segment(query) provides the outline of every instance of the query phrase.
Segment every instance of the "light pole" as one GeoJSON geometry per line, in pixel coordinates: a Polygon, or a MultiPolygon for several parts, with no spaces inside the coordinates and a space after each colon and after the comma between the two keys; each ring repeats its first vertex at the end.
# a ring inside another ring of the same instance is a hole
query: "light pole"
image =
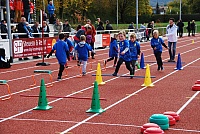
{"type": "Polygon", "coordinates": [[[138,32],[138,0],[136,0],[136,29],[138,32]]]}
{"type": "Polygon", "coordinates": [[[180,0],[180,13],[179,20],[181,20],[181,5],[182,1],[180,0]]]}
{"type": "Polygon", "coordinates": [[[117,30],[118,28],[118,0],[117,1],[117,30]]]}

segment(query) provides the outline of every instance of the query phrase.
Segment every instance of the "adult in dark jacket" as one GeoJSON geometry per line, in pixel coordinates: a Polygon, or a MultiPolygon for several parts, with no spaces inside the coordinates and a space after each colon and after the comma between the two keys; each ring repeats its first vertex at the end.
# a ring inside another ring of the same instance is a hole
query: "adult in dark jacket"
{"type": "Polygon", "coordinates": [[[28,23],[32,23],[30,21],[30,0],[22,0],[23,4],[24,13],[24,17],[25,17],[28,23]]]}
{"type": "MultiPolygon", "coordinates": [[[[110,25],[109,20],[106,20],[106,30],[113,30],[113,28],[111,24],[110,25]]],[[[110,33],[110,31],[106,31],[105,33],[110,33]]]]}
{"type": "Polygon", "coordinates": [[[191,27],[192,36],[195,36],[195,22],[196,21],[192,20],[191,27]]]}
{"type": "MultiPolygon", "coordinates": [[[[7,33],[8,29],[7,31],[6,22],[5,20],[2,20],[1,23],[0,27],[1,25],[1,33],[3,34],[7,33]]],[[[1,35],[2,40],[3,39],[7,39],[7,36],[5,35],[1,35]]]]}
{"type": "Polygon", "coordinates": [[[39,38],[40,36],[39,32],[40,34],[39,26],[39,22],[35,22],[33,26],[31,27],[33,31],[31,32],[34,33],[33,36],[35,38],[39,38]],[[39,34],[36,34],[37,33],[39,34]]]}
{"type": "Polygon", "coordinates": [[[64,25],[63,23],[63,32],[71,32],[71,26],[66,18],[64,25]]]}
{"type": "Polygon", "coordinates": [[[45,32],[44,33],[44,37],[49,37],[49,34],[50,30],[49,26],[48,26],[46,21],[43,21],[43,27],[44,28],[40,27],[40,32],[45,32]],[[43,30],[44,31],[42,31],[42,30],[43,30]]]}
{"type": "Polygon", "coordinates": [[[183,35],[183,30],[184,24],[181,19],[180,21],[179,19],[179,23],[178,21],[177,25],[179,29],[179,31],[178,29],[179,34],[180,39],[183,35]]]}
{"type": "Polygon", "coordinates": [[[191,24],[189,19],[188,24],[188,26],[186,28],[188,32],[188,36],[190,36],[191,28],[191,24]]]}
{"type": "Polygon", "coordinates": [[[25,33],[27,34],[19,35],[19,38],[29,38],[30,36],[30,34],[26,26],[26,19],[27,18],[23,17],[21,18],[21,22],[17,25],[18,33],[25,33]]]}

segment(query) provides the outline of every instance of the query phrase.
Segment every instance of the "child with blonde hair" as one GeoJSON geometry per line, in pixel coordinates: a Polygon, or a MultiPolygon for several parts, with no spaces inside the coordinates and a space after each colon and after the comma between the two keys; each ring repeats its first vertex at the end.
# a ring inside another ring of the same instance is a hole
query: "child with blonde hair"
{"type": "Polygon", "coordinates": [[[137,34],[133,33],[130,35],[129,46],[131,58],[131,63],[133,71],[133,76],[135,72],[135,68],[136,62],[138,59],[140,55],[140,45],[136,40],[136,35],[137,34]]]}
{"type": "Polygon", "coordinates": [[[82,68],[82,72],[83,76],[86,75],[86,71],[88,56],[88,51],[93,51],[92,47],[86,43],[86,37],[85,35],[81,35],[80,38],[80,42],[76,45],[75,49],[78,53],[78,63],[79,61],[78,65],[82,64],[81,63],[83,64],[82,68]]]}
{"type": "Polygon", "coordinates": [[[151,46],[153,49],[154,54],[157,62],[158,67],[157,69],[158,71],[161,70],[165,69],[163,67],[162,56],[161,58],[162,52],[162,46],[163,46],[168,49],[168,48],[164,42],[162,38],[159,37],[159,33],[158,30],[154,30],[153,33],[153,38],[151,40],[151,46]]]}

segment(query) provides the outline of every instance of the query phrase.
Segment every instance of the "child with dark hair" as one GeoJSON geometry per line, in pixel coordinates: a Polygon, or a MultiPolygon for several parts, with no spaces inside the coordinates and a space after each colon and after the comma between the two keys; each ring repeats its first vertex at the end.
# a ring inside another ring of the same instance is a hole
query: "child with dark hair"
{"type": "Polygon", "coordinates": [[[151,40],[151,47],[153,48],[154,54],[155,55],[158,67],[158,69],[156,70],[160,71],[158,70],[163,70],[164,68],[163,69],[163,64],[161,56],[162,52],[162,46],[163,46],[168,49],[168,48],[164,42],[162,38],[159,37],[159,33],[158,30],[154,30],[153,33],[153,38],[151,40]]]}
{"type": "Polygon", "coordinates": [[[108,47],[110,47],[109,52],[109,56],[110,58],[104,61],[104,66],[106,66],[107,62],[112,61],[110,60],[114,60],[114,64],[113,67],[116,67],[116,65],[118,57],[118,45],[117,38],[118,34],[114,34],[114,38],[111,38],[110,46],[108,47]]]}
{"type": "Polygon", "coordinates": [[[83,64],[82,68],[82,72],[83,76],[86,75],[86,70],[88,57],[88,53],[89,49],[91,51],[93,51],[91,46],[86,43],[86,39],[85,35],[81,35],[80,38],[80,42],[76,45],[75,49],[78,53],[78,65],[79,67],[81,63],[83,64]]]}
{"type": "Polygon", "coordinates": [[[66,60],[67,57],[69,61],[69,50],[68,46],[66,42],[64,42],[65,37],[64,34],[59,34],[59,41],[55,43],[51,51],[47,57],[48,58],[53,55],[52,54],[56,49],[56,53],[55,54],[60,66],[57,80],[59,80],[60,82],[62,75],[62,73],[64,69],[64,67],[67,61],[66,60]]]}
{"type": "Polygon", "coordinates": [[[136,40],[136,34],[134,33],[130,35],[129,46],[131,58],[131,63],[133,71],[133,76],[135,72],[135,70],[136,60],[137,62],[139,55],[140,57],[140,45],[136,40]]]}

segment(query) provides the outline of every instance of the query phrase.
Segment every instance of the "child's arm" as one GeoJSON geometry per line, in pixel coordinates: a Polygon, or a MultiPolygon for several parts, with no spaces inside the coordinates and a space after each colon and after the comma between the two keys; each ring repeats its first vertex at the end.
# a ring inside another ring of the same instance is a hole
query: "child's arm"
{"type": "Polygon", "coordinates": [[[161,38],[161,42],[162,46],[164,46],[167,50],[168,48],[168,47],[161,38]]]}

